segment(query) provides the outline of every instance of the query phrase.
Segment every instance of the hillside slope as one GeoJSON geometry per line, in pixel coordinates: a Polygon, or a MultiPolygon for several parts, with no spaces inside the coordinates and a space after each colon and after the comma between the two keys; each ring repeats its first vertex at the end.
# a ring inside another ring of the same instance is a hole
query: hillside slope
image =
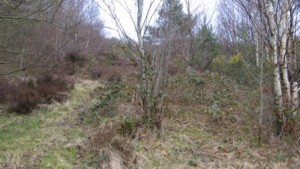
{"type": "Polygon", "coordinates": [[[28,115],[6,114],[0,114],[0,168],[139,168],[145,169],[160,168],[242,168],[248,169],[255,168],[300,168],[299,161],[299,147],[295,146],[293,150],[284,142],[274,137],[266,138],[262,144],[257,143],[257,130],[256,126],[258,114],[257,109],[259,103],[257,90],[239,85],[230,79],[213,73],[195,73],[193,74],[178,74],[170,78],[165,106],[165,117],[162,131],[156,132],[151,132],[141,126],[137,119],[139,110],[136,105],[134,84],[127,82],[110,82],[101,84],[100,82],[88,80],[82,80],[75,86],[66,102],[61,104],[57,103],[42,107],[28,115]]]}
{"type": "Polygon", "coordinates": [[[230,168],[234,169],[239,168],[251,169],[258,168],[276,168],[280,169],[289,168],[300,168],[300,160],[296,153],[289,150],[285,143],[275,137],[266,139],[261,145],[257,140],[257,123],[258,113],[256,110],[259,102],[256,90],[239,85],[230,79],[216,74],[206,74],[199,75],[181,75],[177,76],[170,81],[169,91],[170,95],[167,105],[168,109],[163,131],[160,138],[154,137],[149,137],[140,141],[135,141],[136,150],[140,160],[140,168],[200,168],[204,169],[211,168],[230,168]]]}

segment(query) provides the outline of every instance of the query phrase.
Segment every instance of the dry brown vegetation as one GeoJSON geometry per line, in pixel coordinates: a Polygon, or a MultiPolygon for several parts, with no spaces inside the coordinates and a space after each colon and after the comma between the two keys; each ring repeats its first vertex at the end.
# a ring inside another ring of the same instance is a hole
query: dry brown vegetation
{"type": "MultiPolygon", "coordinates": [[[[204,17],[184,11],[180,1],[164,1],[165,7],[158,10],[160,16],[155,25],[143,26],[151,31],[136,42],[129,39],[108,39],[104,37],[102,23],[98,18],[98,5],[92,0],[47,0],[27,1],[20,0],[20,6],[16,6],[16,11],[8,2],[19,2],[11,0],[0,2],[0,20],[8,14],[14,18],[0,21],[1,34],[0,47],[0,168],[99,168],[110,169],[195,168],[262,169],[266,168],[283,169],[293,169],[300,168],[300,146],[298,117],[287,122],[280,137],[276,134],[276,111],[282,107],[274,107],[274,96],[272,74],[272,66],[268,64],[263,65],[260,87],[257,81],[260,74],[254,58],[255,44],[252,37],[244,37],[244,27],[237,26],[245,24],[237,22],[232,31],[226,27],[234,23],[230,13],[225,12],[220,24],[219,33],[224,36],[217,37],[212,27],[204,17]],[[237,28],[240,39],[232,39],[232,32],[237,28]],[[32,17],[21,16],[26,13],[32,17]],[[263,125],[258,123],[260,117],[263,125]]],[[[291,114],[293,109],[282,109],[282,113],[291,114]]],[[[224,1],[224,6],[233,1],[224,1]]],[[[143,29],[137,30],[140,37],[143,29]]],[[[186,5],[190,5],[191,1],[186,0],[186,5]]],[[[142,9],[140,2],[136,4],[142,9]]]]}
{"type": "Polygon", "coordinates": [[[70,88],[72,88],[72,83],[65,80],[66,79],[52,78],[54,77],[49,75],[47,76],[38,78],[34,80],[31,79],[28,81],[21,82],[13,86],[7,86],[3,89],[6,92],[4,96],[5,100],[5,103],[8,108],[9,112],[25,113],[29,113],[36,108],[38,104],[48,104],[54,101],[58,101],[59,102],[64,101],[67,97],[67,93],[70,88]]]}
{"type": "MultiPolygon", "coordinates": [[[[264,137],[262,142],[258,141],[257,113],[259,113],[255,106],[259,104],[257,99],[258,91],[238,84],[231,79],[214,73],[205,73],[195,72],[195,74],[177,74],[171,78],[168,87],[168,98],[164,106],[165,108],[163,126],[162,131],[151,131],[140,125],[142,119],[131,113],[139,111],[132,110],[125,113],[117,109],[118,113],[112,118],[107,119],[100,129],[95,129],[95,134],[91,142],[99,146],[95,146],[103,160],[98,161],[98,165],[104,168],[161,168],[198,168],[202,169],[211,168],[240,168],[244,169],[261,168],[272,168],[279,169],[300,167],[299,146],[297,142],[292,143],[292,136],[287,135],[282,139],[270,134],[274,129],[272,125],[265,129],[264,137]],[[125,127],[132,132],[118,132],[125,127]]],[[[132,106],[132,103],[127,103],[127,107],[132,106]]],[[[270,121],[274,115],[269,114],[270,121]]]]}
{"type": "MultiPolygon", "coordinates": [[[[79,52],[71,52],[66,54],[63,58],[62,62],[47,66],[48,67],[34,67],[20,73],[14,74],[7,76],[2,76],[0,86],[1,104],[10,112],[15,112],[24,114],[29,113],[40,104],[48,104],[54,101],[61,102],[67,98],[68,92],[72,87],[77,78],[82,78],[99,80],[113,82],[120,82],[123,78],[135,75],[136,67],[131,62],[127,61],[125,57],[117,56],[112,49],[113,45],[119,45],[108,39],[103,39],[112,46],[107,46],[98,56],[88,56],[84,55],[79,52]]],[[[8,67],[11,65],[5,65],[1,67],[8,67]]]]}
{"type": "MultiPolygon", "coordinates": [[[[33,110],[33,115],[19,118],[14,115],[8,119],[22,119],[20,123],[5,123],[1,130],[10,131],[3,135],[1,148],[7,148],[4,152],[8,155],[14,152],[8,148],[8,140],[4,138],[12,135],[15,125],[24,126],[31,123],[25,119],[35,117],[38,119],[29,119],[34,127],[18,137],[22,140],[41,130],[51,137],[41,142],[35,141],[40,147],[50,146],[47,150],[59,145],[53,152],[46,153],[43,149],[31,157],[31,163],[26,163],[27,155],[19,159],[5,160],[5,164],[0,160],[1,166],[12,166],[17,161],[17,166],[33,166],[55,168],[76,168],[84,165],[93,168],[161,168],[271,168],[294,168],[299,166],[299,150],[298,143],[290,144],[289,135],[282,140],[265,132],[264,141],[260,144],[257,140],[257,129],[256,108],[258,104],[257,97],[258,91],[239,84],[227,77],[214,73],[203,73],[195,71],[191,73],[174,73],[170,79],[167,88],[169,94],[164,105],[164,119],[161,131],[152,131],[142,126],[143,122],[141,117],[138,102],[134,99],[136,82],[135,78],[135,67],[130,67],[130,62],[116,59],[113,64],[105,64],[105,68],[112,70],[118,66],[121,80],[109,80],[115,77],[114,73],[108,72],[99,77],[102,84],[95,85],[96,81],[85,81],[75,85],[70,94],[71,96],[62,104],[53,103],[46,107],[51,107],[58,113],[48,112],[40,112],[45,108],[33,110]],[[61,129],[55,128],[56,133],[40,126],[52,126],[57,124],[61,129]],[[65,138],[71,138],[71,140],[64,143],[65,138]]],[[[83,65],[67,59],[66,64],[75,65],[77,72],[71,76],[65,75],[69,78],[94,76],[82,71],[88,69],[88,62],[84,61],[83,65]]],[[[38,79],[34,83],[47,86],[56,83],[60,84],[55,77],[38,79]]],[[[30,149],[32,144],[19,143],[15,140],[9,144],[20,144],[30,149]]],[[[103,56],[99,58],[99,65],[106,63],[108,57],[103,56]]],[[[17,150],[19,154],[24,155],[30,150],[24,151],[20,146],[17,150]]],[[[30,83],[24,81],[26,89],[30,87],[30,83]]],[[[3,89],[1,94],[5,94],[3,89]]],[[[272,126],[267,130],[272,130],[272,126]]]]}

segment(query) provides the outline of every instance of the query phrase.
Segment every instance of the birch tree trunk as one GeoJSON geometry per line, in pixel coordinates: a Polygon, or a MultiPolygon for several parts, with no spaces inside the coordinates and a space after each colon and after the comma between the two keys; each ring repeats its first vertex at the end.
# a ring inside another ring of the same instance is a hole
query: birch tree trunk
{"type": "Polygon", "coordinates": [[[274,88],[276,105],[281,106],[283,105],[282,93],[281,82],[280,68],[278,60],[278,55],[277,36],[276,25],[273,6],[272,2],[269,0],[267,0],[266,5],[266,17],[267,17],[269,22],[270,36],[270,46],[273,54],[273,58],[274,70],[273,72],[274,76],[274,88]]]}
{"type": "Polygon", "coordinates": [[[276,5],[275,5],[273,1],[267,0],[266,5],[266,16],[269,22],[270,40],[270,46],[273,53],[274,77],[274,89],[276,106],[277,113],[276,111],[277,119],[277,133],[278,135],[282,135],[283,131],[287,118],[282,109],[284,106],[283,102],[282,89],[281,80],[282,78],[280,72],[280,53],[279,49],[280,45],[278,44],[278,40],[280,40],[278,37],[279,31],[277,27],[278,23],[276,25],[276,21],[278,21],[278,11],[274,11],[276,5]]]}
{"type": "Polygon", "coordinates": [[[288,26],[288,4],[286,0],[284,0],[282,3],[282,15],[280,21],[279,27],[279,31],[281,36],[280,41],[280,63],[282,72],[284,88],[285,90],[285,100],[287,107],[291,107],[292,103],[291,100],[290,78],[289,80],[289,78],[288,63],[287,65],[288,60],[287,55],[287,48],[288,40],[287,42],[288,26]]]}
{"type": "MultiPolygon", "coordinates": [[[[297,77],[298,71],[295,52],[295,42],[294,38],[295,34],[295,21],[294,17],[296,16],[296,0],[282,0],[278,1],[270,0],[261,0],[263,1],[250,0],[246,1],[242,0],[236,0],[249,17],[259,36],[263,37],[265,42],[270,50],[266,50],[267,56],[271,56],[270,60],[273,62],[273,69],[275,104],[277,119],[277,134],[283,135],[283,132],[289,131],[295,127],[295,118],[289,113],[291,109],[296,116],[299,104],[299,90],[300,90],[298,82],[299,78],[297,77]],[[254,19],[258,16],[253,14],[252,8],[247,6],[249,4],[259,10],[259,20],[254,19]]],[[[256,59],[256,66],[260,65],[259,61],[257,35],[255,35],[256,59]]],[[[263,50],[263,46],[261,50],[263,50]]]]}
{"type": "Polygon", "coordinates": [[[288,0],[289,8],[289,14],[290,12],[289,19],[289,29],[287,34],[288,36],[288,45],[287,54],[289,57],[288,61],[289,65],[289,72],[291,73],[292,79],[291,83],[292,85],[292,108],[294,111],[293,115],[296,116],[297,114],[297,110],[299,106],[299,88],[297,70],[297,57],[295,51],[295,46],[296,48],[295,41],[295,22],[294,9],[292,5],[293,5],[293,1],[292,0],[288,0]]]}
{"type": "Polygon", "coordinates": [[[260,57],[259,58],[259,64],[260,72],[259,76],[260,76],[259,80],[260,94],[260,110],[258,124],[259,122],[259,131],[258,140],[260,144],[262,140],[263,118],[264,116],[264,93],[263,89],[264,83],[264,66],[263,59],[264,51],[263,53],[264,48],[264,44],[261,40],[261,46],[260,50],[258,50],[259,44],[259,38],[257,38],[257,45],[256,56],[260,57]]]}
{"type": "Polygon", "coordinates": [[[259,46],[259,35],[256,31],[255,36],[255,50],[256,64],[257,67],[260,67],[260,61],[259,46]]]}

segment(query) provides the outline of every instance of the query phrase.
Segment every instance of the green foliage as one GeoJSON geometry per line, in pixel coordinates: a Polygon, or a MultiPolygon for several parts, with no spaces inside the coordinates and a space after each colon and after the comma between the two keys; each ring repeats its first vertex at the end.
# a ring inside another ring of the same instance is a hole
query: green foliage
{"type": "Polygon", "coordinates": [[[161,38],[162,34],[164,34],[168,33],[172,28],[172,32],[176,32],[178,36],[182,35],[186,35],[189,33],[187,27],[187,23],[190,18],[184,13],[183,9],[183,5],[180,0],[165,0],[167,1],[163,1],[163,3],[158,11],[158,15],[159,15],[158,19],[156,21],[156,25],[154,26],[149,26],[148,31],[148,37],[146,38],[152,39],[155,41],[161,38]]]}
{"type": "Polygon", "coordinates": [[[104,123],[109,119],[114,116],[118,113],[117,110],[118,103],[131,101],[133,89],[132,87],[125,84],[121,82],[108,82],[103,86],[97,88],[96,94],[99,95],[90,107],[90,108],[80,113],[80,115],[79,120],[84,124],[88,124],[94,126],[98,126],[104,123]]]}
{"type": "Polygon", "coordinates": [[[103,90],[105,91],[97,98],[97,100],[92,109],[92,111],[96,111],[97,110],[107,108],[105,109],[109,111],[104,113],[107,115],[109,115],[113,109],[113,103],[120,97],[120,93],[121,91],[125,86],[124,84],[117,82],[107,82],[103,90]]]}
{"type": "Polygon", "coordinates": [[[87,68],[89,72],[92,72],[93,69],[92,69],[95,65],[95,55],[93,54],[89,54],[88,57],[88,67],[87,68]]]}
{"type": "Polygon", "coordinates": [[[197,162],[193,161],[194,160],[189,160],[188,163],[189,166],[196,167],[198,166],[197,162]]]}
{"type": "Polygon", "coordinates": [[[212,70],[217,72],[222,73],[227,65],[227,61],[225,57],[226,56],[220,55],[222,56],[219,56],[213,59],[211,67],[212,70]]]}
{"type": "Polygon", "coordinates": [[[217,71],[224,71],[228,73],[231,73],[228,71],[234,71],[236,69],[240,69],[243,64],[242,57],[240,53],[237,54],[232,56],[231,56],[228,58],[222,55],[217,57],[213,59],[212,64],[212,69],[217,71]],[[221,67],[221,70],[220,69],[221,67]]]}
{"type": "Polygon", "coordinates": [[[299,131],[300,128],[299,123],[300,119],[300,115],[297,113],[295,109],[285,107],[281,105],[277,105],[273,110],[274,115],[277,116],[277,133],[280,134],[289,135],[289,134],[293,135],[297,135],[299,131]],[[283,119],[280,114],[285,115],[286,119],[286,121],[283,121],[283,119]],[[297,114],[294,113],[296,112],[297,114]]]}
{"type": "Polygon", "coordinates": [[[133,136],[133,134],[134,134],[136,130],[139,125],[138,126],[138,121],[135,117],[131,116],[123,116],[122,119],[121,125],[119,129],[119,133],[123,135],[133,136]]]}
{"type": "Polygon", "coordinates": [[[231,55],[233,56],[227,57],[222,55],[215,58],[214,58],[210,67],[211,70],[225,75],[230,77],[235,80],[239,83],[251,86],[257,86],[257,82],[255,77],[258,77],[258,70],[256,66],[254,65],[245,63],[241,54],[242,53],[238,53],[235,55],[231,55]]]}
{"type": "Polygon", "coordinates": [[[117,60],[119,59],[119,57],[126,57],[131,55],[129,54],[128,53],[128,49],[126,47],[122,46],[120,45],[122,44],[113,43],[110,51],[106,54],[108,56],[105,58],[105,62],[109,65],[115,65],[117,60]],[[125,53],[125,56],[124,55],[125,53]]]}
{"type": "Polygon", "coordinates": [[[43,158],[41,160],[39,164],[39,167],[42,168],[48,168],[65,169],[70,168],[71,164],[75,164],[76,162],[76,158],[78,151],[76,147],[68,147],[66,148],[54,150],[51,150],[48,155],[47,155],[43,158]]]}
{"type": "Polygon", "coordinates": [[[279,151],[276,153],[275,159],[278,161],[285,161],[285,157],[286,158],[283,152],[279,151]]]}
{"type": "Polygon", "coordinates": [[[159,11],[159,20],[156,22],[158,22],[160,26],[168,28],[171,26],[178,26],[180,25],[181,27],[185,25],[181,25],[184,17],[183,7],[182,3],[178,0],[166,0],[165,2],[164,0],[161,8],[159,11]]]}
{"type": "Polygon", "coordinates": [[[235,55],[234,55],[229,58],[229,64],[232,65],[241,65],[242,63],[242,58],[240,53],[239,53],[235,55]]]}
{"type": "Polygon", "coordinates": [[[199,77],[195,75],[191,75],[190,77],[189,75],[189,83],[193,85],[195,85],[195,87],[199,87],[203,85],[204,85],[205,81],[199,77]]]}
{"type": "Polygon", "coordinates": [[[218,101],[214,101],[211,105],[208,110],[208,112],[213,120],[218,120],[223,114],[220,109],[219,104],[219,102],[218,101]]]}
{"type": "Polygon", "coordinates": [[[199,29],[196,35],[196,37],[194,41],[194,52],[192,58],[192,64],[198,68],[204,70],[208,68],[216,56],[218,55],[219,51],[219,45],[218,45],[216,36],[213,32],[213,30],[212,26],[208,24],[205,17],[204,20],[199,29]]]}

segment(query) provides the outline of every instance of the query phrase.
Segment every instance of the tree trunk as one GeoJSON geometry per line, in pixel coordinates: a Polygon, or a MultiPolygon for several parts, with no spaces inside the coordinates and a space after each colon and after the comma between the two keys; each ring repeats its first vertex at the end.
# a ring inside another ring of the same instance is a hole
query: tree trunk
{"type": "MultiPolygon", "coordinates": [[[[297,57],[295,51],[295,46],[296,48],[294,36],[295,30],[294,10],[293,8],[289,8],[290,15],[289,21],[288,40],[288,46],[287,53],[289,57],[289,72],[291,73],[292,79],[292,108],[294,111],[293,115],[295,116],[297,115],[297,111],[299,104],[299,87],[297,73],[298,75],[297,68],[297,57]]],[[[289,5],[293,4],[291,0],[288,0],[289,5]]]]}
{"type": "Polygon", "coordinates": [[[256,59],[256,66],[259,67],[260,67],[260,61],[259,46],[259,33],[255,33],[255,53],[256,57],[255,55],[256,59]]]}
{"type": "Polygon", "coordinates": [[[142,21],[143,9],[143,5],[144,1],[142,0],[137,0],[137,19],[136,30],[138,41],[138,49],[141,60],[141,91],[142,107],[144,115],[144,116],[148,116],[149,110],[149,88],[148,81],[149,79],[147,75],[149,70],[148,69],[148,65],[147,60],[145,56],[144,46],[142,32],[142,21]]]}
{"type": "MultiPolygon", "coordinates": [[[[259,58],[260,76],[259,84],[260,90],[260,105],[259,122],[259,131],[258,140],[260,144],[262,140],[263,118],[264,116],[264,92],[263,88],[264,82],[264,68],[263,57],[264,53],[263,52],[264,48],[264,44],[262,41],[261,45],[262,43],[261,50],[260,48],[261,54],[258,49],[256,52],[257,52],[256,54],[259,58]]],[[[259,44],[259,38],[257,38],[257,44],[259,44]]],[[[258,47],[260,45],[257,45],[257,49],[258,47]]]]}
{"type": "Polygon", "coordinates": [[[292,107],[294,111],[293,114],[295,116],[297,115],[297,111],[299,104],[299,93],[298,95],[300,88],[299,90],[299,85],[297,81],[294,81],[292,84],[292,97],[293,107],[292,107]]]}
{"type": "Polygon", "coordinates": [[[272,3],[271,1],[267,1],[266,6],[266,14],[269,21],[270,33],[271,34],[270,37],[271,49],[273,53],[273,57],[274,71],[273,70],[274,78],[274,85],[275,99],[276,103],[278,106],[282,106],[283,102],[282,96],[281,81],[280,69],[278,60],[278,56],[277,35],[275,19],[272,3]]]}
{"type": "Polygon", "coordinates": [[[286,106],[287,108],[291,107],[292,103],[291,94],[290,83],[288,67],[287,61],[288,62],[287,52],[287,48],[288,40],[287,42],[288,26],[288,5],[286,0],[282,2],[282,16],[281,21],[279,25],[279,31],[281,36],[280,43],[280,62],[282,73],[283,82],[285,91],[285,99],[286,106]]]}
{"type": "Polygon", "coordinates": [[[277,135],[281,135],[283,130],[283,126],[285,126],[286,118],[286,117],[282,110],[283,106],[283,98],[282,94],[281,77],[280,70],[279,55],[280,53],[278,47],[279,47],[278,42],[278,34],[279,34],[278,30],[276,26],[276,22],[278,18],[278,13],[274,13],[274,7],[272,3],[272,1],[267,1],[266,4],[266,15],[268,22],[269,20],[270,41],[270,47],[273,54],[273,61],[274,69],[273,73],[274,77],[274,86],[275,100],[276,108],[277,112],[275,112],[277,116],[277,135]]]}

